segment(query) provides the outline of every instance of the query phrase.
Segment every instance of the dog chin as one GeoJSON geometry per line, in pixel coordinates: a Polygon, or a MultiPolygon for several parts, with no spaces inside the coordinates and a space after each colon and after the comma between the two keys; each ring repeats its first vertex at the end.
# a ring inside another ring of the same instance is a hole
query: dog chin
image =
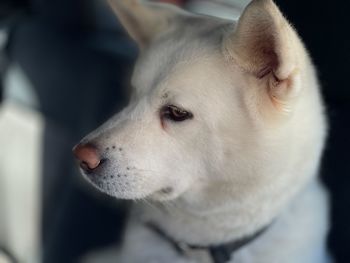
{"type": "Polygon", "coordinates": [[[91,179],[87,178],[87,181],[95,188],[99,191],[112,197],[114,197],[118,199],[131,200],[138,200],[147,198],[151,193],[150,194],[137,192],[138,191],[134,191],[131,189],[127,189],[120,187],[116,187],[110,184],[102,182],[96,183],[98,182],[93,182],[91,179]]]}
{"type": "Polygon", "coordinates": [[[133,191],[132,189],[124,190],[126,189],[111,189],[107,187],[103,186],[102,187],[92,183],[96,189],[97,188],[100,191],[110,196],[114,197],[118,199],[131,200],[146,200],[162,202],[176,199],[179,195],[175,193],[167,193],[164,189],[148,193],[146,192],[141,193],[137,191],[133,191]]]}
{"type": "Polygon", "coordinates": [[[142,191],[137,190],[128,184],[124,185],[120,185],[113,181],[107,181],[100,177],[93,174],[86,173],[82,171],[84,178],[95,188],[101,192],[113,197],[120,199],[131,200],[135,200],[146,199],[154,201],[167,201],[175,199],[181,194],[172,187],[168,187],[158,188],[157,190],[153,190],[145,191],[146,190],[142,191]]]}

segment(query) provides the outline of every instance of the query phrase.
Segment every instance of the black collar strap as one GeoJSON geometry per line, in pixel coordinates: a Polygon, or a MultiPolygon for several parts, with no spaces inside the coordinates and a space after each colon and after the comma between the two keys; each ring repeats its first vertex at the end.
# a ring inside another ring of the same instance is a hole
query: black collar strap
{"type": "Polygon", "coordinates": [[[196,250],[207,250],[211,257],[213,263],[225,263],[233,259],[233,253],[256,239],[260,236],[267,230],[270,225],[264,227],[257,231],[253,234],[243,238],[229,242],[218,245],[208,246],[198,246],[186,244],[176,241],[170,237],[163,231],[159,227],[152,223],[145,224],[152,230],[160,236],[171,244],[179,254],[186,255],[189,249],[196,250]]]}

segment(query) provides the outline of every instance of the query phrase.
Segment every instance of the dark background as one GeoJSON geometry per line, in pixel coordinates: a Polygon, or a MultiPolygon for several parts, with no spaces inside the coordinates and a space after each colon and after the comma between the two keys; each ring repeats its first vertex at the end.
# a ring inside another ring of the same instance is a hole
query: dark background
{"type": "Polygon", "coordinates": [[[323,159],[321,172],[322,178],[331,192],[331,218],[332,224],[329,239],[329,246],[337,262],[350,262],[350,192],[350,156],[349,152],[350,146],[350,87],[349,83],[350,69],[350,28],[349,13],[350,3],[346,1],[319,1],[315,0],[303,1],[280,1],[276,1],[302,37],[311,54],[318,69],[320,82],[323,88],[323,92],[327,107],[330,129],[328,142],[323,159]]]}
{"type": "MultiPolygon", "coordinates": [[[[33,84],[40,101],[39,111],[43,113],[46,119],[43,179],[44,197],[43,230],[44,262],[76,262],[77,258],[85,251],[117,241],[123,228],[126,206],[96,192],[91,196],[91,189],[82,185],[73,166],[73,159],[70,155],[70,149],[82,136],[96,127],[114,112],[123,107],[128,99],[128,81],[137,52],[136,48],[128,39],[113,17],[104,16],[104,7],[92,0],[1,0],[0,5],[0,26],[9,29],[10,37],[0,62],[0,77],[6,72],[6,65],[13,63],[19,64],[33,84]]],[[[332,195],[332,204],[331,213],[332,225],[328,243],[336,262],[350,263],[350,211],[350,171],[349,167],[350,131],[350,89],[349,85],[350,69],[349,2],[345,1],[287,0],[277,0],[278,4],[304,40],[317,66],[327,106],[330,125],[330,133],[322,164],[321,175],[332,195]]]]}

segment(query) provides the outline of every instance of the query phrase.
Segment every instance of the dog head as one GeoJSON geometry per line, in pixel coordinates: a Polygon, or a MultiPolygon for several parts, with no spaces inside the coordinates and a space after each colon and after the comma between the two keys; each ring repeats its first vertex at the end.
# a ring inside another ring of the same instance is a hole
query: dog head
{"type": "Polygon", "coordinates": [[[316,172],[325,134],[325,126],[317,82],[313,68],[303,45],[297,34],[271,0],[253,0],[243,13],[238,22],[191,14],[170,5],[129,0],[110,0],[111,5],[132,38],[139,44],[140,54],[132,77],[133,94],[129,105],[99,128],[84,138],[75,149],[76,156],[80,159],[83,175],[100,190],[118,198],[131,199],[149,198],[154,200],[163,201],[181,198],[192,204],[209,206],[223,195],[246,206],[250,203],[257,207],[278,207],[305,184],[316,172]]]}

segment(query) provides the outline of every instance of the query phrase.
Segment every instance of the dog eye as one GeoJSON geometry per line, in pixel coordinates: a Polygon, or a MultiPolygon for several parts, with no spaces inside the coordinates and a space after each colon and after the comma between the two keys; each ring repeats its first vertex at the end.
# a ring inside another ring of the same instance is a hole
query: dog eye
{"type": "Polygon", "coordinates": [[[193,118],[193,114],[187,111],[173,105],[166,105],[168,106],[164,106],[161,111],[161,116],[164,118],[174,121],[178,122],[193,118]]]}

